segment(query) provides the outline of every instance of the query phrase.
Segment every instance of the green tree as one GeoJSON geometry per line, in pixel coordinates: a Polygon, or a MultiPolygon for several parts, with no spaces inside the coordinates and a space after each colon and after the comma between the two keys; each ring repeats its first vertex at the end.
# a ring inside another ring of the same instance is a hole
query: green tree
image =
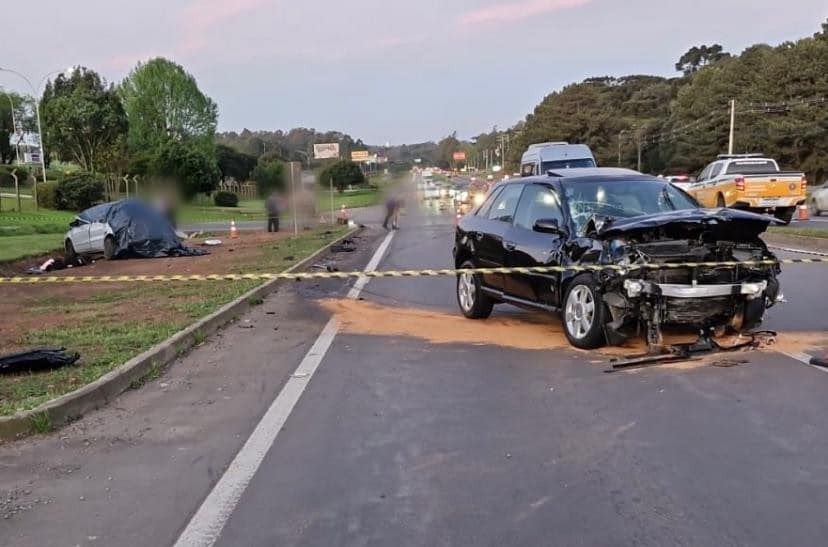
{"type": "Polygon", "coordinates": [[[243,182],[249,179],[252,171],[258,163],[256,157],[238,151],[231,147],[219,143],[216,147],[216,155],[222,179],[233,178],[239,182],[243,182]]]}
{"type": "Polygon", "coordinates": [[[40,104],[46,148],[50,153],[79,164],[84,171],[94,172],[99,169],[108,168],[123,154],[127,127],[127,118],[118,96],[113,86],[107,84],[95,71],[79,66],[68,75],[62,74],[47,84],[40,104]]]}
{"type": "Polygon", "coordinates": [[[693,47],[684,54],[675,65],[676,70],[682,72],[686,76],[693,74],[705,66],[709,65],[730,57],[729,53],[723,51],[723,47],[717,43],[711,46],[703,45],[693,47]]]}
{"type": "Polygon", "coordinates": [[[0,93],[0,164],[8,164],[15,160],[15,149],[12,145],[8,137],[14,133],[14,128],[12,120],[12,110],[10,102],[11,95],[4,93],[0,93]]]}
{"type": "Polygon", "coordinates": [[[129,122],[128,144],[131,151],[151,150],[171,141],[191,141],[213,153],[218,112],[216,103],[201,92],[194,77],[188,73],[179,65],[163,58],[157,58],[144,63],[139,63],[120,85],[119,90],[129,122]]]}
{"type": "Polygon", "coordinates": [[[275,191],[280,191],[284,189],[285,181],[285,171],[284,164],[280,161],[275,159],[267,160],[261,158],[251,174],[251,178],[256,182],[258,193],[260,197],[266,197],[275,191]]]}
{"type": "Polygon", "coordinates": [[[211,151],[206,151],[200,146],[193,142],[170,140],[157,148],[157,153],[149,162],[149,167],[151,174],[173,181],[178,187],[183,197],[189,200],[199,193],[210,193],[215,190],[221,174],[218,167],[215,154],[211,151]]]}
{"type": "Polygon", "coordinates": [[[341,194],[345,189],[348,185],[361,185],[367,183],[367,178],[358,164],[348,160],[342,160],[331,164],[322,171],[319,176],[319,183],[326,187],[332,182],[341,194]]]}

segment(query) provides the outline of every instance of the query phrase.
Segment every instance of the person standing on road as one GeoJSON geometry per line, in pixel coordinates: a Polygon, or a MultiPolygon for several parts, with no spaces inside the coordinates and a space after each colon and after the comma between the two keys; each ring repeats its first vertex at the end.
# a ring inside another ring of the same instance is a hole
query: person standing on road
{"type": "Polygon", "coordinates": [[[399,228],[399,213],[402,206],[402,200],[395,197],[390,197],[386,202],[386,216],[382,226],[387,230],[389,229],[389,221],[391,225],[391,229],[395,230],[399,228]]]}
{"type": "Polygon", "coordinates": [[[280,198],[274,190],[266,201],[266,207],[268,219],[267,230],[269,232],[279,232],[279,212],[280,198]]]}

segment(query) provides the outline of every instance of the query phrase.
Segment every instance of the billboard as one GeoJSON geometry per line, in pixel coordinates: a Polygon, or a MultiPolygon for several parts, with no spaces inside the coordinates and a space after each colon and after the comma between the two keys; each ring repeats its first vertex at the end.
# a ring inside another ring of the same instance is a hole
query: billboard
{"type": "Polygon", "coordinates": [[[352,161],[359,162],[369,161],[371,158],[369,151],[351,151],[351,157],[352,161]]]}
{"type": "Polygon", "coordinates": [[[325,144],[314,144],[314,159],[334,159],[339,158],[339,143],[327,143],[325,144]]]}
{"type": "Polygon", "coordinates": [[[458,162],[467,160],[466,159],[466,153],[461,151],[462,152],[454,152],[453,157],[454,161],[458,162]]]}

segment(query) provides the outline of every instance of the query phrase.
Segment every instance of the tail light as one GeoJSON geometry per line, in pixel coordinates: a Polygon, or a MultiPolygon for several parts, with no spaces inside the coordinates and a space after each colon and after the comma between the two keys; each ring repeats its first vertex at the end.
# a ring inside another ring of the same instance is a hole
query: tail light
{"type": "Polygon", "coordinates": [[[739,191],[744,191],[745,189],[745,181],[744,177],[736,177],[735,180],[736,189],[739,191]]]}
{"type": "Polygon", "coordinates": [[[807,189],[807,186],[808,182],[806,177],[803,176],[801,180],[801,189],[804,193],[807,189]]]}

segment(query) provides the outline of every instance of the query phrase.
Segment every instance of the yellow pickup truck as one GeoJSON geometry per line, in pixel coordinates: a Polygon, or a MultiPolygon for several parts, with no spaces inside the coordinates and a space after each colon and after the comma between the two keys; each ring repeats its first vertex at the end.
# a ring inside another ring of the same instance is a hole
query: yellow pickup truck
{"type": "Polygon", "coordinates": [[[799,172],[781,172],[776,161],[758,154],[745,154],[741,155],[722,155],[714,162],[701,171],[696,180],[685,189],[690,194],[705,208],[724,207],[742,209],[771,214],[786,223],[790,222],[798,206],[804,203],[806,199],[807,181],[804,174],[799,172]]]}

